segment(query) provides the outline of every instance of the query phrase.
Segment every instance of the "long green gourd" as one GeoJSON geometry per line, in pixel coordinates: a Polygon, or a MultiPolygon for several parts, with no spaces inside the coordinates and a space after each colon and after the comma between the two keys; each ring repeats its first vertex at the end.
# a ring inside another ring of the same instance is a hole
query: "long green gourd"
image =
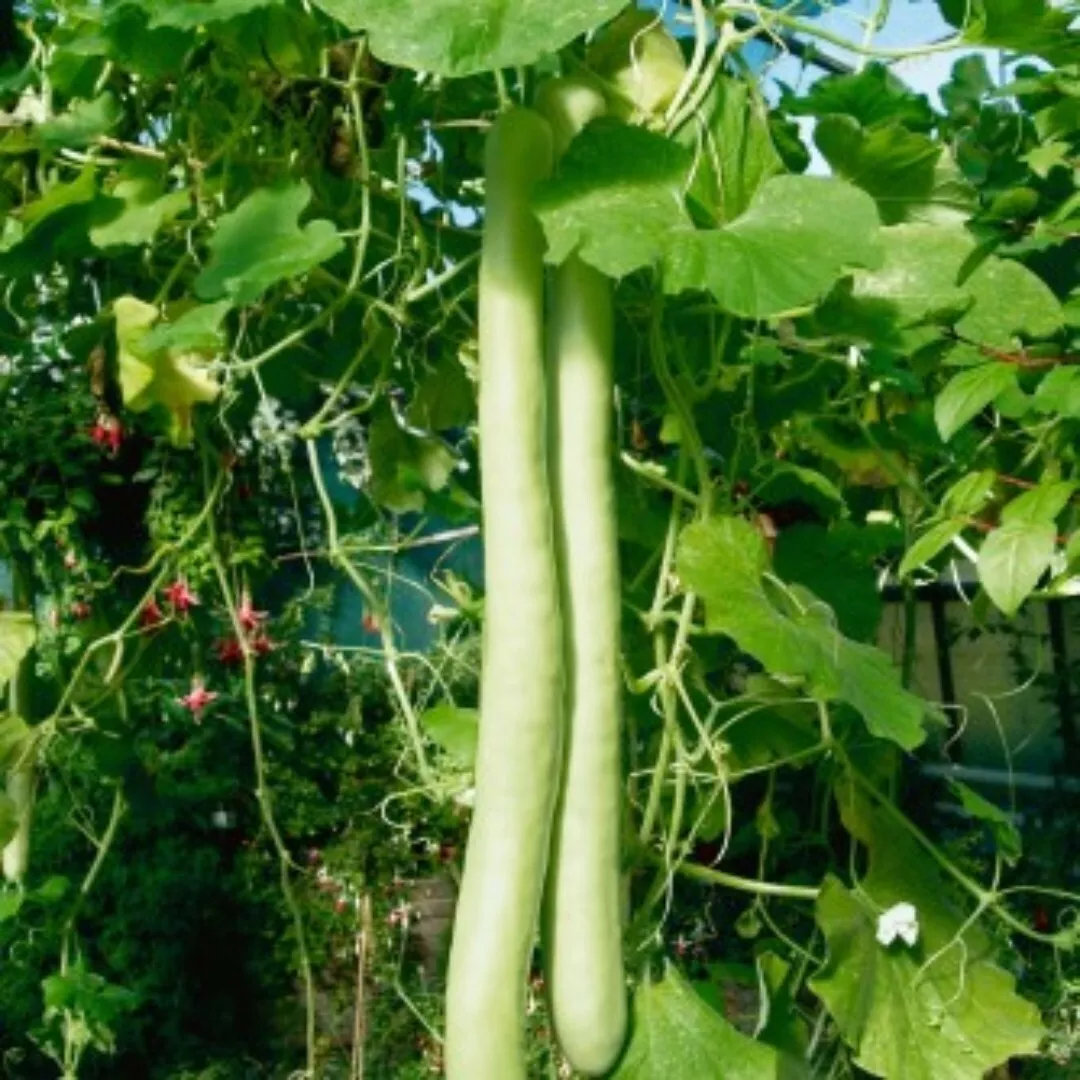
{"type": "Polygon", "coordinates": [[[448,1080],[525,1080],[524,1038],[525,990],[548,860],[562,749],[563,649],[552,508],[547,462],[548,421],[545,389],[543,233],[528,204],[533,186],[551,172],[553,153],[550,125],[534,111],[518,108],[500,115],[488,133],[485,156],[486,207],[479,281],[479,422],[486,588],[475,803],[453,933],[448,976],[445,1058],[448,1080]]]}
{"type": "MultiPolygon", "coordinates": [[[[621,802],[621,754],[620,588],[613,461],[613,308],[610,281],[573,254],[551,274],[548,348],[552,409],[552,462],[564,624],[566,628],[568,735],[545,902],[544,933],[545,968],[556,1036],[563,1053],[577,1071],[593,1077],[605,1074],[615,1062],[626,1039],[628,1025],[626,980],[622,953],[620,808],[621,802]]],[[[583,81],[559,78],[542,87],[537,106],[552,123],[558,156],[585,124],[605,112],[604,97],[583,81]]]]}

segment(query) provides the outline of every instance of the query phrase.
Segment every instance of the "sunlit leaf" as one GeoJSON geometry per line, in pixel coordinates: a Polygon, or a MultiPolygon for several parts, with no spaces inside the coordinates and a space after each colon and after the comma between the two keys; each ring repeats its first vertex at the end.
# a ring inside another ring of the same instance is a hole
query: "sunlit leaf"
{"type": "Polygon", "coordinates": [[[980,582],[994,604],[1006,615],[1012,616],[1035,588],[1052,561],[1056,544],[1056,532],[1053,523],[1017,521],[994,530],[985,540],[979,552],[978,569],[980,582]]]}
{"type": "Polygon", "coordinates": [[[317,5],[352,30],[368,32],[373,52],[388,63],[449,76],[463,76],[479,72],[532,64],[546,54],[557,51],[582,34],[603,24],[625,7],[625,0],[438,0],[394,0],[317,0],[317,5]]]}
{"type": "Polygon", "coordinates": [[[850,185],[826,178],[782,175],[771,178],[758,189],[746,213],[723,228],[676,233],[668,238],[664,260],[664,289],[671,294],[690,289],[709,290],[723,309],[744,318],[768,318],[819,301],[844,273],[856,267],[874,267],[880,262],[877,210],[869,195],[850,185]]]}

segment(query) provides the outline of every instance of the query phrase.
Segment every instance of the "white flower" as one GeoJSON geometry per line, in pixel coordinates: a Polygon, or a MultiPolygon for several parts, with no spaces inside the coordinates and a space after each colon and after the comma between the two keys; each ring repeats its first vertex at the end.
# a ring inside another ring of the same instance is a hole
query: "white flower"
{"type": "Polygon", "coordinates": [[[917,911],[911,903],[901,901],[879,916],[876,937],[880,944],[887,947],[899,936],[910,948],[917,943],[919,931],[917,911]]]}

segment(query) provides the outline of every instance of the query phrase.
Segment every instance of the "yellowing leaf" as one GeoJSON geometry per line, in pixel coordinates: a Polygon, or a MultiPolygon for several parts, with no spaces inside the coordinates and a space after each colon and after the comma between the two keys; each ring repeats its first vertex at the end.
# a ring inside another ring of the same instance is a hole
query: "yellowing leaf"
{"type": "Polygon", "coordinates": [[[192,438],[192,409],[196,404],[214,402],[220,391],[219,385],[205,367],[205,354],[182,349],[148,347],[147,339],[158,318],[156,307],[131,296],[122,296],[114,302],[120,384],[125,405],[137,413],[158,406],[164,407],[170,413],[170,436],[176,446],[189,446],[192,438]]]}

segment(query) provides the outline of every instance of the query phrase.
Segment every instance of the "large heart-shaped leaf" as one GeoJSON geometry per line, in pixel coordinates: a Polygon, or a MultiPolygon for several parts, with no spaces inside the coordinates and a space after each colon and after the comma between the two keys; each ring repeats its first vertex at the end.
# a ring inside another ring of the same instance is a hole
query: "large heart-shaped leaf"
{"type": "Polygon", "coordinates": [[[819,301],[845,272],[856,267],[874,267],[881,261],[877,240],[879,220],[873,199],[857,188],[836,180],[806,176],[782,175],[769,179],[757,191],[746,213],[722,229],[678,232],[669,238],[664,257],[664,289],[671,294],[690,289],[709,290],[725,310],[744,318],[765,319],[819,301]]]}
{"type": "Polygon", "coordinates": [[[673,967],[668,966],[660,980],[646,978],[637,989],[634,1000],[632,1037],[622,1059],[610,1080],[776,1080],[796,1080],[807,1075],[802,1062],[743,1035],[706,1003],[673,967]]]}
{"type": "Polygon", "coordinates": [[[449,76],[463,76],[494,69],[528,65],[564,47],[580,35],[603,24],[626,6],[626,0],[316,0],[318,6],[352,30],[368,32],[373,52],[388,63],[449,76]]]}
{"type": "Polygon", "coordinates": [[[688,526],[681,535],[677,555],[677,569],[683,583],[704,599],[707,630],[727,635],[775,676],[804,678],[810,694],[825,701],[843,700],[860,712],[871,733],[911,750],[925,739],[924,723],[935,715],[928,705],[901,686],[899,674],[888,657],[877,648],[847,639],[838,631],[832,610],[807,590],[793,586],[784,593],[767,586],[763,576],[768,560],[763,538],[744,518],[718,517],[688,526]]]}
{"type": "Polygon", "coordinates": [[[1012,1056],[1034,1053],[1044,1036],[1037,1007],[1015,994],[1013,976],[996,964],[997,946],[978,925],[965,928],[965,912],[954,903],[946,880],[908,833],[856,798],[842,807],[845,824],[870,850],[870,870],[854,893],[829,876],[817,905],[817,919],[827,941],[827,965],[811,980],[811,988],[821,998],[862,1070],[889,1080],[981,1080],[989,1070],[1012,1056]],[[884,946],[877,937],[880,914],[903,902],[914,906],[919,934],[913,946],[898,939],[884,946]]]}
{"type": "Polygon", "coordinates": [[[576,139],[562,161],[559,177],[539,186],[533,202],[549,243],[548,260],[559,264],[573,252],[608,275],[618,278],[638,269],[660,266],[665,291],[709,290],[730,313],[748,318],[768,318],[818,301],[849,268],[877,266],[879,220],[873,199],[858,188],[829,178],[784,175],[772,176],[757,187],[746,211],[719,229],[697,229],[687,213],[684,196],[693,161],[688,150],[658,135],[610,121],[595,121],[576,139]]]}

